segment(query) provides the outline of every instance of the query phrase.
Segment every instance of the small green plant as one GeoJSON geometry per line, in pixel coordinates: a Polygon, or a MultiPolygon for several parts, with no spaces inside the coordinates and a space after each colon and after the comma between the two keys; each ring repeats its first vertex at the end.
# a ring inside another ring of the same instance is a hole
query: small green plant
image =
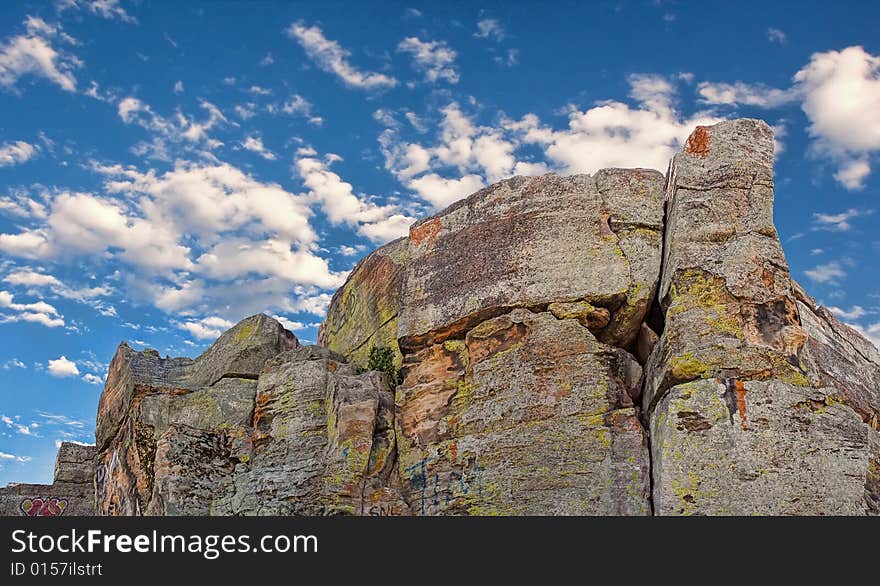
{"type": "Polygon", "coordinates": [[[393,388],[402,383],[402,369],[395,368],[394,361],[394,350],[388,347],[383,347],[371,346],[366,369],[384,372],[386,374],[389,386],[393,388]]]}

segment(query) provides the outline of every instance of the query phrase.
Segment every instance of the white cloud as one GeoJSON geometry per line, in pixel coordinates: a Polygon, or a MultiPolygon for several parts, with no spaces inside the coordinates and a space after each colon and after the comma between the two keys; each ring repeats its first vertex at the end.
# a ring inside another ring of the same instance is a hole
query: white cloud
{"type": "Polygon", "coordinates": [[[330,169],[330,165],[339,158],[334,155],[329,155],[323,159],[318,159],[314,151],[301,149],[295,163],[296,170],[309,190],[309,197],[318,202],[332,224],[337,225],[343,223],[357,227],[359,233],[375,242],[385,242],[408,233],[408,227],[415,219],[399,212],[396,205],[378,205],[356,195],[351,184],[343,181],[341,177],[330,169]]]}
{"type": "Polygon", "coordinates": [[[214,316],[195,321],[189,321],[177,324],[179,328],[187,331],[194,337],[198,339],[216,339],[226,330],[236,325],[229,321],[219,317],[214,316]]]}
{"type": "Polygon", "coordinates": [[[22,463],[30,462],[32,457],[24,456],[19,456],[3,452],[0,452],[0,460],[5,460],[17,462],[22,463]]]}
{"type": "Polygon", "coordinates": [[[272,94],[272,90],[267,88],[262,87],[257,85],[252,85],[248,90],[251,94],[264,96],[272,94]]]}
{"type": "Polygon", "coordinates": [[[813,213],[814,223],[817,229],[823,229],[833,231],[848,231],[851,227],[850,220],[857,217],[871,214],[873,210],[862,210],[851,208],[843,212],[837,214],[813,213]]]}
{"type": "Polygon", "coordinates": [[[177,94],[184,92],[184,85],[182,81],[178,80],[179,81],[176,81],[173,87],[173,91],[176,95],[177,94]]]}
{"type": "Polygon", "coordinates": [[[782,90],[758,84],[749,84],[741,82],[729,83],[717,83],[703,82],[698,85],[698,92],[704,103],[715,105],[745,105],[772,108],[787,104],[798,99],[798,93],[792,90],[782,90]]]}
{"type": "Polygon", "coordinates": [[[29,290],[48,288],[54,293],[62,297],[85,303],[95,304],[95,298],[109,295],[112,291],[107,286],[73,288],[68,286],[52,275],[36,271],[30,268],[16,269],[5,276],[2,281],[10,284],[29,288],[29,290]]]}
{"type": "Polygon", "coordinates": [[[786,33],[780,29],[773,27],[769,27],[767,30],[767,39],[772,43],[784,44],[787,39],[786,33]]]}
{"type": "Polygon", "coordinates": [[[349,63],[350,52],[344,48],[335,41],[327,39],[320,28],[316,26],[308,27],[299,22],[294,22],[287,30],[288,34],[298,42],[306,52],[307,56],[322,70],[334,74],[346,85],[350,87],[369,90],[393,87],[397,85],[397,79],[381,73],[361,71],[349,63]]]}
{"type": "Polygon", "coordinates": [[[56,26],[48,24],[39,18],[29,16],[25,21],[26,33],[9,38],[6,42],[0,45],[0,87],[13,88],[20,78],[30,75],[44,78],[56,84],[64,90],[72,92],[76,90],[77,80],[72,72],[83,64],[78,59],[53,45],[54,40],[70,43],[75,41],[56,26]]]}
{"type": "Polygon", "coordinates": [[[110,20],[116,19],[128,23],[137,23],[137,19],[127,13],[127,12],[120,4],[119,0],[61,0],[55,4],[60,12],[67,9],[83,9],[99,17],[110,20]]]}
{"type": "Polygon", "coordinates": [[[838,171],[834,174],[834,178],[845,187],[850,190],[860,190],[864,188],[865,182],[871,171],[871,167],[867,159],[861,158],[846,160],[841,162],[838,171]]]}
{"type": "Polygon", "coordinates": [[[99,376],[92,373],[86,373],[82,378],[83,381],[89,384],[100,385],[104,383],[103,379],[99,376]]]}
{"type": "Polygon", "coordinates": [[[476,25],[478,31],[473,34],[476,38],[488,39],[496,41],[501,41],[505,36],[505,32],[501,24],[495,19],[488,18],[478,21],[476,25]]]}
{"type": "Polygon", "coordinates": [[[426,81],[433,83],[442,79],[454,84],[459,81],[459,75],[455,67],[456,52],[443,41],[423,41],[415,37],[407,37],[398,44],[398,51],[411,54],[414,68],[423,74],[426,81]]]}
{"type": "Polygon", "coordinates": [[[26,162],[35,156],[39,150],[36,146],[24,141],[19,140],[12,142],[8,142],[0,144],[0,167],[6,166],[10,166],[26,162]]]}
{"type": "Polygon", "coordinates": [[[198,258],[199,272],[209,277],[226,280],[252,274],[279,278],[290,282],[307,283],[327,288],[339,287],[344,281],[345,274],[331,271],[326,260],[306,250],[296,249],[287,241],[272,239],[261,241],[227,238],[210,249],[198,258]]]}
{"type": "Polygon", "coordinates": [[[355,246],[341,245],[338,250],[341,255],[346,256],[354,256],[366,249],[363,245],[355,246]]]}
{"type": "Polygon", "coordinates": [[[855,305],[848,311],[838,307],[828,306],[828,310],[838,317],[844,320],[856,320],[866,315],[865,309],[859,305],[855,305]]]}
{"type": "Polygon", "coordinates": [[[25,322],[38,323],[51,328],[64,326],[65,324],[63,317],[55,307],[45,302],[41,301],[30,303],[16,303],[12,294],[6,291],[0,291],[0,309],[10,310],[16,313],[11,314],[0,314],[0,323],[9,322],[25,322]]]}
{"type": "Polygon", "coordinates": [[[484,186],[483,180],[480,176],[472,174],[466,175],[459,178],[445,178],[435,173],[430,173],[412,180],[408,184],[421,198],[432,204],[435,209],[441,209],[475,192],[484,186]]]}
{"type": "Polygon", "coordinates": [[[629,79],[631,97],[638,103],[638,107],[615,101],[605,101],[585,110],[569,106],[568,129],[556,130],[543,124],[535,114],[527,114],[517,121],[502,117],[497,127],[479,126],[454,102],[441,109],[442,119],[437,143],[429,146],[400,139],[399,126],[388,111],[378,112],[373,116],[387,127],[379,139],[388,169],[405,185],[436,208],[445,206],[485,185],[516,174],[535,175],[544,173],[552,168],[564,173],[591,173],[605,167],[646,167],[665,170],[670,158],[683,144],[696,125],[716,123],[720,118],[699,112],[688,118],[680,116],[674,106],[676,88],[669,79],[654,75],[631,75],[629,79]],[[520,150],[528,147],[540,149],[548,162],[526,160],[517,155],[520,150]]]}
{"type": "MultiPolygon", "coordinates": [[[[46,194],[44,217],[29,217],[31,225],[20,228],[18,233],[0,234],[0,250],[9,255],[51,262],[81,258],[98,262],[122,262],[128,267],[118,285],[133,302],[148,302],[168,313],[197,311],[203,314],[219,306],[227,315],[242,315],[264,311],[297,311],[296,305],[344,282],[347,272],[332,270],[318,247],[318,235],[310,224],[313,205],[335,209],[334,196],[350,194],[356,203],[350,223],[376,242],[396,235],[411,218],[399,214],[394,206],[380,206],[353,196],[353,188],[322,166],[331,162],[316,160],[319,168],[302,168],[311,184],[306,194],[292,194],[276,184],[261,182],[231,165],[181,162],[166,173],[92,162],[92,169],[105,177],[102,195],[56,191],[46,194]]],[[[115,313],[113,306],[94,300],[110,290],[107,286],[68,287],[52,275],[36,269],[16,268],[6,275],[6,282],[32,291],[44,287],[66,297],[85,300],[104,316],[115,313]]],[[[38,321],[50,326],[65,325],[60,315],[18,307],[2,313],[5,321],[38,321]]]]}
{"type": "Polygon", "coordinates": [[[26,368],[25,363],[18,359],[14,358],[3,363],[2,368],[4,370],[9,370],[13,368],[22,369],[26,368]]]}
{"type": "Polygon", "coordinates": [[[832,261],[828,263],[818,265],[811,269],[805,271],[805,273],[812,281],[819,283],[833,283],[846,276],[846,272],[838,261],[832,261]]]}
{"type": "Polygon", "coordinates": [[[256,153],[266,160],[277,160],[277,155],[266,148],[263,143],[261,138],[256,136],[248,136],[242,143],[242,147],[249,151],[256,153]]]}
{"type": "Polygon", "coordinates": [[[321,126],[324,121],[322,117],[318,116],[313,113],[313,105],[305,98],[298,94],[293,94],[281,105],[280,110],[286,114],[303,117],[311,124],[317,126],[321,126]]]}
{"type": "Polygon", "coordinates": [[[281,323],[284,328],[290,331],[295,331],[302,330],[315,325],[316,324],[306,324],[302,322],[297,321],[293,321],[286,317],[278,315],[271,316],[280,323],[281,323]]]}
{"type": "Polygon", "coordinates": [[[209,131],[228,121],[218,107],[203,99],[199,100],[200,107],[207,112],[207,117],[199,122],[193,117],[188,117],[179,111],[172,117],[164,117],[155,112],[150,105],[137,98],[129,96],[120,100],[117,107],[119,116],[125,124],[136,124],[154,134],[152,143],[139,143],[135,148],[135,154],[145,154],[161,160],[171,160],[168,151],[169,143],[181,145],[184,150],[189,151],[196,149],[213,149],[223,145],[221,141],[211,137],[209,131]]]}
{"type": "Polygon", "coordinates": [[[47,371],[53,376],[63,378],[65,377],[78,376],[80,373],[75,363],[62,355],[57,359],[49,360],[47,366],[47,371]]]}

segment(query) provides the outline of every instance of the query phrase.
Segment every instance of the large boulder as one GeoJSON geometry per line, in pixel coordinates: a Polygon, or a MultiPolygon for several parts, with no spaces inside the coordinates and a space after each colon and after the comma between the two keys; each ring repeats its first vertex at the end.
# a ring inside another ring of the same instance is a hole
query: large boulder
{"type": "Polygon", "coordinates": [[[372,347],[392,349],[396,366],[400,366],[402,358],[397,341],[397,323],[400,306],[400,294],[405,265],[408,257],[409,243],[408,238],[402,238],[382,246],[361,260],[352,271],[345,283],[333,296],[325,319],[320,328],[318,343],[364,368],[367,364],[372,347]]]}
{"type": "Polygon", "coordinates": [[[654,170],[602,170],[596,175],[515,177],[486,188],[411,227],[398,322],[398,341],[405,354],[463,335],[479,323],[518,308],[545,308],[552,303],[581,303],[606,317],[589,320],[598,338],[621,347],[632,344],[654,293],[659,276],[662,229],[662,175],[654,170]]]}
{"type": "Polygon", "coordinates": [[[0,487],[0,516],[90,516],[95,514],[94,482],[95,470],[95,446],[84,445],[63,441],[59,447],[56,459],[53,483],[49,485],[19,483],[0,487]]]}
{"type": "Polygon", "coordinates": [[[99,414],[99,450],[96,476],[97,512],[103,515],[324,514],[361,513],[367,510],[400,511],[403,507],[390,482],[397,459],[393,423],[393,395],[384,372],[365,373],[330,350],[313,346],[302,347],[276,320],[260,315],[245,319],[223,335],[198,359],[161,359],[155,351],[136,352],[123,343],[112,363],[99,414]]]}
{"type": "Polygon", "coordinates": [[[880,434],[878,430],[880,356],[870,344],[815,303],[792,281],[772,220],[773,182],[773,137],[768,125],[756,120],[738,120],[697,128],[671,164],[668,180],[665,255],[658,299],[664,315],[662,334],[648,362],[643,403],[651,426],[654,514],[880,514],[880,434]]]}
{"type": "Polygon", "coordinates": [[[541,515],[645,515],[650,514],[650,478],[647,439],[631,397],[641,381],[641,367],[626,351],[601,343],[577,319],[558,319],[549,313],[517,309],[471,327],[464,339],[447,340],[405,357],[405,378],[397,393],[397,431],[400,471],[404,494],[412,514],[541,515]]]}

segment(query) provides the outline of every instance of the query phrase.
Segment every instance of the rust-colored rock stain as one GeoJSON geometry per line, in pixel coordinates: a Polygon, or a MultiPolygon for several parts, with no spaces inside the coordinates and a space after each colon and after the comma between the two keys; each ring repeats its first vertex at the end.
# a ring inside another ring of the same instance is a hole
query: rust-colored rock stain
{"type": "Polygon", "coordinates": [[[710,151],[710,132],[708,128],[704,126],[697,126],[687,140],[684,148],[684,152],[702,158],[708,155],[710,151]]]}
{"type": "Polygon", "coordinates": [[[441,229],[442,225],[439,218],[434,218],[419,225],[411,229],[410,235],[410,239],[413,244],[418,245],[427,244],[428,246],[432,245],[441,229]]]}

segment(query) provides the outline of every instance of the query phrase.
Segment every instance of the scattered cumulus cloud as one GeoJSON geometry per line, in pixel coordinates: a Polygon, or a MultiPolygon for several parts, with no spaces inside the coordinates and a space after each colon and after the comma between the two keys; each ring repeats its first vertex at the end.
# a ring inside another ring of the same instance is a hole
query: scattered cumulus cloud
{"type": "Polygon", "coordinates": [[[52,25],[37,17],[28,16],[24,22],[25,32],[9,38],[0,45],[0,86],[12,90],[21,78],[30,76],[41,77],[57,85],[67,92],[76,92],[77,82],[74,71],[82,66],[82,62],[63,47],[77,43],[74,39],[62,31],[58,25],[52,25]]]}
{"type": "Polygon", "coordinates": [[[487,18],[478,21],[476,24],[476,31],[473,35],[477,38],[492,40],[497,42],[503,40],[505,36],[505,31],[503,27],[496,19],[487,18]]]}
{"type": "Polygon", "coordinates": [[[773,27],[769,27],[766,32],[768,41],[779,44],[785,44],[787,38],[786,33],[782,30],[778,28],[773,27]]]}
{"type": "Polygon", "coordinates": [[[805,273],[810,279],[816,283],[825,284],[832,284],[845,277],[847,274],[839,261],[832,261],[831,262],[817,265],[811,269],[805,271],[805,273]]]}
{"type": "Polygon", "coordinates": [[[22,140],[18,140],[13,142],[0,143],[0,167],[6,166],[10,166],[24,163],[35,157],[38,151],[38,147],[22,140]]]}
{"type": "Polygon", "coordinates": [[[242,147],[247,150],[255,153],[267,160],[273,161],[277,159],[277,155],[272,152],[265,147],[260,137],[254,136],[248,136],[242,143],[242,147]]]}
{"type": "Polygon", "coordinates": [[[207,317],[197,321],[189,321],[178,324],[179,328],[186,331],[195,338],[203,340],[210,339],[216,339],[226,330],[234,326],[234,323],[219,317],[214,316],[207,317]]]}
{"type": "Polygon", "coordinates": [[[871,214],[874,210],[860,210],[855,208],[851,208],[845,211],[836,214],[818,213],[813,213],[814,222],[814,226],[818,229],[843,232],[851,229],[850,220],[862,216],[871,214]]]}
{"type": "Polygon", "coordinates": [[[316,26],[307,26],[301,22],[294,22],[288,29],[288,35],[297,41],[304,50],[309,58],[323,71],[336,75],[346,86],[358,89],[375,90],[394,87],[398,83],[395,78],[378,72],[362,71],[348,61],[352,54],[337,42],[326,38],[322,30],[316,26]]]}
{"type": "Polygon", "coordinates": [[[61,378],[76,376],[80,375],[79,369],[78,369],[76,364],[63,355],[58,358],[53,360],[50,359],[47,364],[47,370],[50,375],[61,378]]]}
{"type": "Polygon", "coordinates": [[[423,41],[416,37],[407,37],[398,44],[398,51],[411,55],[413,62],[413,67],[424,75],[424,80],[431,83],[443,80],[453,84],[459,82],[459,75],[455,66],[456,52],[443,41],[423,41]]]}

